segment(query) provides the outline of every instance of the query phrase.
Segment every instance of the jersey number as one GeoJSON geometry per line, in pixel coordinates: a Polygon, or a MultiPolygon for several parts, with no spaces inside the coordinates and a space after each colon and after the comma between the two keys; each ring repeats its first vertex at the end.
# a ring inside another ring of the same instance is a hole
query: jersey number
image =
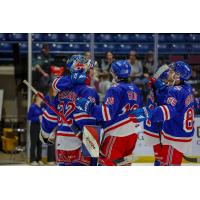
{"type": "MultiPolygon", "coordinates": [[[[72,102],[68,102],[66,106],[65,105],[65,104],[62,100],[59,105],[60,113],[66,117],[67,118],[75,109],[76,108],[74,103],[72,102]],[[66,110],[65,112],[64,105],[66,109],[66,110]]],[[[70,118],[66,120],[68,121],[67,122],[70,124],[74,123],[72,122],[74,121],[70,118]]],[[[62,119],[58,120],[61,121],[61,120],[62,119]]]]}
{"type": "Polygon", "coordinates": [[[193,108],[189,108],[185,113],[184,116],[184,120],[183,124],[184,128],[184,131],[189,132],[191,132],[193,130],[194,116],[194,112],[193,108]]]}

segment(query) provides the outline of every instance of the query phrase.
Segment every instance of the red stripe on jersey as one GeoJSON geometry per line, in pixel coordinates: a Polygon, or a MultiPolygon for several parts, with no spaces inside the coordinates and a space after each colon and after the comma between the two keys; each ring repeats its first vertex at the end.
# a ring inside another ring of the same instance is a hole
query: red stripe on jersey
{"type": "Polygon", "coordinates": [[[103,105],[104,112],[106,121],[108,121],[109,120],[107,110],[105,105],[103,105]]]}
{"type": "Polygon", "coordinates": [[[157,138],[159,138],[159,135],[155,135],[150,133],[146,131],[144,131],[144,135],[145,134],[152,137],[157,138]]]}
{"type": "Polygon", "coordinates": [[[192,138],[188,139],[178,139],[170,137],[166,135],[162,132],[161,133],[164,137],[165,138],[172,141],[179,142],[191,142],[192,140],[192,138]]]}
{"type": "Polygon", "coordinates": [[[47,112],[46,111],[42,113],[46,116],[47,119],[53,120],[57,120],[57,117],[53,117],[49,116],[47,112]]]}
{"type": "Polygon", "coordinates": [[[80,114],[82,115],[75,116],[74,119],[85,118],[91,117],[91,115],[87,114],[80,114]]]}
{"type": "Polygon", "coordinates": [[[164,114],[164,120],[168,120],[169,117],[168,114],[167,110],[165,106],[160,106],[162,107],[164,111],[163,116],[164,114]]]}
{"type": "Polygon", "coordinates": [[[53,81],[52,86],[55,90],[58,90],[56,86],[57,82],[58,82],[59,78],[57,78],[53,81]]]}
{"type": "Polygon", "coordinates": [[[131,121],[133,120],[129,119],[128,120],[123,122],[111,127],[112,128],[108,128],[104,133],[108,133],[107,132],[115,129],[119,127],[129,123],[129,122],[133,122],[131,121]]]}

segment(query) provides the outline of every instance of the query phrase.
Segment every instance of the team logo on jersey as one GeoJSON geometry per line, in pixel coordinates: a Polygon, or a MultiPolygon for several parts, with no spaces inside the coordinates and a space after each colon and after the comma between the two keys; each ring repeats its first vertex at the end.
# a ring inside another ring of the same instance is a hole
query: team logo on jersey
{"type": "Polygon", "coordinates": [[[106,101],[106,104],[113,105],[114,103],[114,97],[108,97],[106,101]]]}
{"type": "Polygon", "coordinates": [[[128,95],[128,99],[131,100],[135,100],[136,102],[137,98],[137,93],[136,93],[132,91],[128,91],[127,93],[128,95]]]}
{"type": "Polygon", "coordinates": [[[167,100],[167,104],[172,104],[170,105],[175,106],[177,102],[177,100],[173,97],[169,97],[167,100]]]}
{"type": "Polygon", "coordinates": [[[96,103],[96,101],[94,97],[90,96],[88,98],[92,103],[96,103]]]}

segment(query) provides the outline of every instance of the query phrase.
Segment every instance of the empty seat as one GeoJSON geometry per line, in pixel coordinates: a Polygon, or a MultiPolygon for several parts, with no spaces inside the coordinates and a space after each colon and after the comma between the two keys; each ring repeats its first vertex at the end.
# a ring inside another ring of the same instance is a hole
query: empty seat
{"type": "Polygon", "coordinates": [[[125,44],[121,44],[119,45],[115,45],[115,47],[114,51],[116,52],[123,53],[121,54],[126,53],[128,54],[133,48],[131,45],[125,44]]]}
{"type": "Polygon", "coordinates": [[[167,43],[168,42],[169,34],[158,34],[158,41],[160,42],[167,43]]]}
{"type": "Polygon", "coordinates": [[[132,41],[132,37],[131,34],[116,34],[115,39],[116,42],[131,42],[132,41]]]}
{"type": "Polygon", "coordinates": [[[185,39],[185,34],[169,34],[168,41],[171,42],[185,42],[186,38],[185,39]]]}
{"type": "Polygon", "coordinates": [[[26,42],[22,42],[24,43],[19,43],[20,51],[20,52],[25,53],[28,51],[28,43],[26,42]]]}
{"type": "Polygon", "coordinates": [[[32,35],[32,40],[35,42],[39,42],[45,40],[43,38],[44,34],[40,33],[35,33],[33,34],[32,35]]]}
{"type": "Polygon", "coordinates": [[[2,42],[0,44],[0,52],[8,52],[6,53],[12,52],[12,44],[8,43],[2,42]]]}
{"type": "Polygon", "coordinates": [[[115,41],[114,34],[95,34],[95,42],[98,42],[102,43],[107,42],[114,42],[115,41]]]}
{"type": "Polygon", "coordinates": [[[133,34],[133,36],[132,36],[135,42],[152,42],[153,40],[153,35],[151,34],[133,34]]]}
{"type": "Polygon", "coordinates": [[[199,54],[200,52],[200,44],[196,43],[195,44],[191,44],[189,48],[190,53],[194,53],[192,52],[196,53],[198,52],[199,54]]]}
{"type": "Polygon", "coordinates": [[[200,34],[186,34],[186,40],[189,42],[199,42],[200,40],[200,34]]]}
{"type": "Polygon", "coordinates": [[[22,33],[11,33],[13,34],[9,34],[9,40],[14,41],[27,41],[28,37],[28,34],[22,33]]]}
{"type": "Polygon", "coordinates": [[[7,34],[0,33],[0,41],[5,41],[7,38],[7,34]]]}
{"type": "Polygon", "coordinates": [[[158,52],[161,53],[165,53],[170,52],[171,49],[169,45],[167,44],[158,44],[158,52]]]}
{"type": "Polygon", "coordinates": [[[59,37],[58,35],[60,34],[51,33],[47,33],[49,34],[43,34],[43,38],[45,42],[54,42],[58,41],[59,37]]]}
{"type": "Polygon", "coordinates": [[[188,51],[187,45],[183,44],[179,44],[175,43],[177,44],[172,44],[171,46],[171,50],[169,50],[173,53],[187,53],[188,51]]]}
{"type": "Polygon", "coordinates": [[[32,51],[35,53],[37,53],[41,52],[42,46],[44,44],[40,43],[33,43],[32,47],[32,51]]]}
{"type": "Polygon", "coordinates": [[[139,44],[135,46],[135,49],[137,53],[145,53],[153,49],[153,44],[139,44]]]}

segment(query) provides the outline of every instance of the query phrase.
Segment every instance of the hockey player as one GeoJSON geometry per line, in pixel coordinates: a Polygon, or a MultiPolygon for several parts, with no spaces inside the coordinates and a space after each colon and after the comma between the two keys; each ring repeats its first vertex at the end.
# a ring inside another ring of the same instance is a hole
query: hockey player
{"type": "Polygon", "coordinates": [[[77,108],[89,114],[97,119],[101,123],[104,130],[104,137],[102,143],[101,150],[101,156],[99,159],[99,165],[115,165],[113,161],[114,160],[125,157],[126,156],[131,155],[135,147],[138,135],[135,131],[135,121],[129,117],[126,113],[130,110],[140,107],[142,103],[141,96],[139,89],[133,84],[129,84],[128,77],[130,76],[131,68],[130,64],[127,61],[121,60],[114,62],[111,66],[111,72],[116,83],[107,91],[102,105],[96,105],[87,100],[83,98],[77,99],[76,104],[77,108]]]}
{"type": "Polygon", "coordinates": [[[183,154],[187,152],[191,144],[192,139],[194,132],[194,99],[192,93],[192,89],[190,85],[185,82],[190,78],[191,74],[191,70],[189,66],[185,62],[179,61],[174,63],[169,66],[169,70],[163,75],[165,77],[167,86],[165,87],[163,83],[158,80],[155,84],[158,88],[157,96],[158,98],[159,106],[152,109],[145,107],[129,112],[137,117],[137,121],[146,121],[146,125],[152,128],[155,124],[155,122],[161,122],[161,126],[160,131],[157,127],[157,131],[150,131],[151,129],[146,128],[145,135],[152,139],[155,143],[154,144],[154,151],[158,152],[157,159],[160,165],[181,165],[183,156],[183,154]],[[159,134],[161,134],[161,146],[159,143],[159,134]]]}
{"type": "Polygon", "coordinates": [[[91,125],[96,124],[96,120],[91,116],[76,109],[75,103],[76,97],[82,97],[87,98],[90,102],[91,100],[94,104],[98,104],[99,98],[95,90],[85,84],[89,72],[93,66],[90,60],[85,59],[84,57],[79,55],[75,55],[70,58],[67,63],[67,66],[70,71],[71,75],[65,77],[61,77],[57,79],[53,82],[53,87],[59,91],[53,101],[51,102],[54,107],[58,109],[58,111],[64,115],[68,122],[65,122],[59,117],[49,108],[44,111],[42,121],[42,130],[41,134],[43,138],[43,140],[51,142],[51,134],[56,127],[56,160],[59,165],[90,165],[92,159],[83,157],[80,148],[82,143],[81,138],[75,135],[71,126],[81,129],[83,128],[83,125],[91,125]]]}

